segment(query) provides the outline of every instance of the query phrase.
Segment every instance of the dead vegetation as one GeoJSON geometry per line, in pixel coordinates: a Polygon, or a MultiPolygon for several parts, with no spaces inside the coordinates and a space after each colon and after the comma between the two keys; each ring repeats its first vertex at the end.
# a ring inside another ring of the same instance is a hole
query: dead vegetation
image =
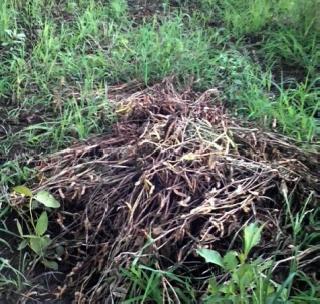
{"type": "MultiPolygon", "coordinates": [[[[54,246],[61,246],[64,250],[59,274],[48,273],[47,280],[51,282],[49,290],[38,285],[25,295],[32,298],[36,294],[46,298],[62,298],[81,303],[121,302],[126,293],[127,284],[119,273],[122,267],[128,267],[135,257],[146,265],[154,264],[161,270],[170,265],[191,265],[189,275],[203,275],[207,270],[202,260],[195,256],[195,249],[200,246],[206,246],[222,252],[239,246],[238,231],[247,223],[255,220],[265,224],[262,243],[255,253],[269,257],[277,252],[278,268],[285,264],[280,261],[291,256],[291,240],[285,226],[283,215],[286,211],[282,194],[286,194],[292,199],[292,212],[299,210],[311,192],[315,202],[319,192],[319,165],[316,154],[308,154],[299,149],[291,140],[277,134],[267,133],[243,124],[228,115],[219,99],[219,92],[214,88],[201,95],[188,90],[178,93],[169,79],[162,83],[138,92],[131,92],[137,87],[115,87],[110,89],[110,98],[119,116],[119,120],[111,132],[78,144],[53,155],[38,164],[40,182],[35,190],[44,189],[50,190],[63,204],[63,209],[51,216],[56,225],[54,246]]],[[[307,254],[315,255],[313,251],[300,255],[301,267],[307,254]]]]}

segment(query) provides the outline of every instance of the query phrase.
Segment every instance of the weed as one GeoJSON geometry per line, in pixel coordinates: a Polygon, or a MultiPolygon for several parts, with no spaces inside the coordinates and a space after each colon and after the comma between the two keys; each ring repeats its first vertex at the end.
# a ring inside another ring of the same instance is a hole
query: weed
{"type": "Polygon", "coordinates": [[[39,204],[44,205],[49,211],[51,207],[54,209],[60,207],[60,203],[50,194],[46,191],[40,191],[35,194],[32,193],[30,189],[25,186],[17,186],[13,188],[15,193],[21,195],[29,200],[29,216],[26,216],[22,209],[18,211],[24,223],[27,228],[28,232],[26,235],[23,231],[23,227],[17,218],[16,220],[17,228],[19,235],[22,240],[18,246],[18,250],[23,250],[27,246],[39,257],[41,261],[46,267],[51,268],[57,270],[58,266],[56,262],[48,259],[47,249],[51,242],[50,236],[45,234],[48,228],[48,216],[46,211],[43,211],[36,221],[34,219],[33,210],[39,207],[39,204]]]}
{"type": "Polygon", "coordinates": [[[296,273],[291,273],[287,280],[280,286],[270,279],[270,274],[263,274],[272,267],[272,262],[264,260],[260,258],[249,262],[248,258],[249,254],[253,247],[260,243],[261,233],[263,226],[260,227],[256,224],[252,223],[244,228],[243,252],[228,251],[223,257],[216,251],[203,248],[197,250],[197,253],[204,258],[207,262],[218,266],[230,275],[230,279],[224,283],[218,283],[214,277],[210,278],[208,289],[208,294],[203,302],[208,303],[248,303],[277,303],[280,299],[284,301],[288,299],[289,292],[288,287],[296,273]]]}
{"type": "Polygon", "coordinates": [[[289,0],[280,0],[275,3],[276,8],[277,18],[280,22],[280,24],[288,25],[301,33],[304,37],[308,37],[311,34],[319,34],[318,29],[320,19],[318,14],[320,7],[320,0],[313,0],[305,1],[297,0],[293,1],[289,0]]]}
{"type": "Polygon", "coordinates": [[[15,13],[16,13],[14,9],[11,5],[10,0],[5,0],[0,2],[0,42],[6,42],[9,37],[8,36],[8,30],[10,34],[11,31],[15,32],[16,30],[15,21],[14,17],[15,13]]]}
{"type": "Polygon", "coordinates": [[[315,36],[305,38],[303,35],[292,30],[280,30],[269,34],[269,37],[265,43],[262,48],[268,62],[272,64],[284,62],[289,66],[293,66],[297,65],[306,70],[308,74],[314,75],[319,64],[320,56],[320,46],[319,42],[315,36]]]}
{"type": "Polygon", "coordinates": [[[317,121],[315,117],[320,105],[318,98],[318,92],[307,86],[307,84],[301,84],[296,87],[297,88],[285,90],[283,88],[279,88],[280,94],[274,105],[273,111],[273,116],[277,123],[279,123],[282,130],[282,132],[289,134],[300,140],[312,141],[319,130],[317,130],[317,121]]]}
{"type": "Polygon", "coordinates": [[[23,183],[27,181],[33,176],[35,171],[27,166],[25,166],[21,165],[18,161],[11,160],[4,163],[4,164],[0,165],[0,185],[12,186],[23,183]]]}
{"type": "Polygon", "coordinates": [[[126,304],[133,303],[147,303],[151,301],[158,304],[165,303],[175,303],[177,302],[190,303],[195,301],[195,292],[191,286],[188,278],[183,277],[176,275],[172,269],[165,271],[156,269],[142,265],[133,264],[128,270],[123,270],[123,275],[130,283],[130,288],[125,301],[121,302],[126,304]]]}
{"type": "Polygon", "coordinates": [[[152,23],[144,24],[134,31],[120,39],[111,51],[110,64],[110,68],[119,80],[124,80],[135,79],[142,80],[147,84],[153,82],[171,74],[175,74],[178,78],[185,79],[187,75],[196,77],[201,86],[207,85],[212,82],[215,75],[211,70],[212,64],[212,56],[210,56],[210,48],[213,43],[219,39],[219,35],[213,35],[209,37],[202,29],[186,31],[183,16],[178,15],[168,20],[159,20],[155,18],[152,23]]]}
{"type": "Polygon", "coordinates": [[[251,0],[247,1],[239,0],[241,1],[235,0],[226,0],[224,3],[223,18],[225,22],[235,35],[240,36],[244,34],[255,33],[262,30],[271,19],[272,18],[271,5],[270,0],[251,0]]]}
{"type": "Polygon", "coordinates": [[[11,265],[9,260],[4,258],[0,257],[0,290],[14,288],[18,291],[22,289],[22,284],[27,284],[27,280],[23,274],[19,270],[15,268],[11,265]]]}

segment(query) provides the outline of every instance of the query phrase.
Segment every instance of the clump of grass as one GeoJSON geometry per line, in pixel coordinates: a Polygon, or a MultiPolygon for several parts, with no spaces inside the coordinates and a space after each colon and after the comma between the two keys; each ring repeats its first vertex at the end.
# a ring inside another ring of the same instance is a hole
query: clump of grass
{"type": "Polygon", "coordinates": [[[59,110],[59,116],[41,123],[33,124],[8,137],[6,141],[2,145],[8,145],[13,142],[22,142],[31,148],[33,147],[39,150],[40,148],[44,151],[52,151],[65,146],[67,143],[71,143],[75,138],[82,140],[86,138],[91,134],[107,131],[111,124],[115,121],[116,117],[108,101],[103,97],[92,97],[93,100],[79,99],[81,100],[71,99],[66,100],[66,104],[59,110]]]}
{"type": "Polygon", "coordinates": [[[320,105],[319,98],[319,94],[318,90],[308,86],[307,84],[298,84],[296,88],[285,90],[283,88],[279,88],[280,94],[273,105],[272,113],[275,120],[275,124],[279,122],[282,133],[286,133],[296,138],[301,141],[306,141],[310,142],[316,138],[319,133],[319,126],[315,117],[319,110],[320,105]]]}
{"type": "Polygon", "coordinates": [[[314,35],[307,37],[304,36],[300,33],[287,28],[276,32],[271,32],[265,44],[263,44],[262,49],[266,56],[266,61],[275,66],[276,66],[282,62],[289,66],[299,66],[311,75],[314,75],[319,67],[320,55],[320,40],[314,35]]]}
{"type": "Polygon", "coordinates": [[[299,31],[306,37],[311,34],[315,34],[319,35],[318,29],[320,20],[319,14],[320,2],[319,0],[311,0],[307,1],[297,0],[281,0],[275,2],[276,21],[280,22],[280,26],[287,26],[292,28],[297,31],[299,31]]]}
{"type": "Polygon", "coordinates": [[[242,90],[231,92],[233,99],[241,104],[243,108],[240,107],[240,113],[247,115],[251,119],[259,120],[261,124],[265,125],[268,128],[272,128],[301,141],[311,142],[318,139],[319,134],[319,128],[316,116],[319,110],[319,95],[317,90],[313,83],[307,83],[295,84],[291,88],[285,89],[283,85],[277,86],[269,73],[264,74],[263,79],[257,75],[253,68],[242,80],[242,90]]]}
{"type": "Polygon", "coordinates": [[[13,187],[12,186],[14,185],[23,183],[31,178],[34,174],[34,170],[26,165],[21,165],[17,160],[6,161],[5,163],[0,165],[0,185],[4,186],[4,185],[13,187]]]}
{"type": "Polygon", "coordinates": [[[11,1],[9,0],[2,0],[0,4],[0,40],[2,43],[6,41],[8,37],[6,32],[12,30],[16,29],[16,25],[15,21],[14,16],[16,13],[12,6],[11,5],[11,1]]]}
{"type": "Polygon", "coordinates": [[[144,303],[150,301],[157,304],[174,302],[191,303],[196,301],[195,293],[196,293],[191,284],[190,278],[175,274],[175,269],[161,270],[154,267],[149,267],[136,262],[131,265],[129,269],[123,269],[122,272],[123,277],[129,282],[130,286],[129,291],[122,302],[123,304],[136,303],[144,303]]]}
{"type": "Polygon", "coordinates": [[[302,1],[300,0],[282,0],[278,1],[268,0],[251,0],[247,1],[243,0],[227,0],[220,3],[222,17],[225,23],[233,33],[238,36],[257,33],[267,27],[273,26],[280,27],[285,26],[292,27],[296,30],[300,31],[305,37],[312,32],[316,32],[319,25],[319,16],[317,13],[320,4],[319,0],[302,1]]]}
{"type": "Polygon", "coordinates": [[[166,76],[173,74],[182,79],[186,79],[189,76],[194,76],[203,87],[211,84],[215,78],[216,74],[213,70],[213,57],[210,50],[213,46],[222,46],[224,42],[218,31],[209,33],[204,30],[195,28],[185,19],[183,15],[177,15],[167,19],[163,20],[156,18],[150,23],[145,23],[135,30],[122,36],[111,49],[109,70],[120,80],[125,81],[135,78],[144,81],[147,85],[166,76]]]}
{"type": "MultiPolygon", "coordinates": [[[[0,257],[0,299],[6,299],[6,295],[4,295],[2,291],[7,290],[15,289],[18,293],[22,289],[23,285],[27,285],[27,280],[22,272],[20,271],[10,264],[10,260],[0,257]]],[[[3,243],[2,240],[0,239],[0,243],[3,243]]]]}
{"type": "Polygon", "coordinates": [[[270,0],[251,0],[247,1],[239,0],[227,0],[223,2],[223,10],[222,8],[223,19],[226,24],[231,30],[235,35],[240,36],[244,34],[252,34],[256,33],[264,28],[270,21],[272,17],[272,5],[270,0]]]}
{"type": "Polygon", "coordinates": [[[320,24],[320,18],[318,12],[320,8],[320,4],[319,0],[302,1],[298,0],[293,1],[289,0],[274,1],[270,0],[263,0],[237,1],[229,0],[221,2],[220,7],[221,16],[231,33],[238,38],[253,36],[259,37],[262,42],[262,48],[261,57],[266,59],[268,65],[277,65],[283,63],[289,66],[294,66],[298,65],[308,73],[316,74],[319,67],[320,53],[320,38],[318,29],[320,24]]]}

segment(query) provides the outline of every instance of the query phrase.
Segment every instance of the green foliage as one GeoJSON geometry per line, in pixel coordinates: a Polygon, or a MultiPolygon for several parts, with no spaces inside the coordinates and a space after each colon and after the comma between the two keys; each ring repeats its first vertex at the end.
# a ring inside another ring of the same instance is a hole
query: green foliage
{"type": "Polygon", "coordinates": [[[111,0],[110,3],[112,15],[113,15],[115,19],[119,19],[120,17],[124,17],[125,13],[126,15],[127,7],[127,1],[125,0],[111,0]]]}
{"type": "Polygon", "coordinates": [[[21,186],[17,186],[13,188],[14,192],[18,193],[26,197],[32,198],[30,197],[32,197],[32,193],[30,189],[27,187],[23,185],[19,185],[21,186]]]}
{"type": "Polygon", "coordinates": [[[224,264],[224,262],[219,252],[213,250],[205,249],[207,248],[202,248],[197,250],[197,253],[205,259],[206,263],[210,263],[215,264],[223,268],[225,267],[224,264]]]}
{"type": "Polygon", "coordinates": [[[15,27],[14,17],[15,11],[10,5],[10,0],[2,0],[0,4],[0,42],[6,42],[8,38],[8,31],[10,32],[17,30],[13,27],[15,27]]]}
{"type": "Polygon", "coordinates": [[[22,237],[28,237],[29,239],[29,245],[32,250],[39,256],[43,256],[44,255],[47,248],[50,244],[51,243],[50,239],[46,236],[36,236],[32,235],[28,236],[22,235],[22,237]]]}
{"type": "Polygon", "coordinates": [[[319,17],[320,1],[318,0],[310,0],[306,1],[300,0],[281,0],[274,3],[275,9],[277,13],[277,19],[281,21],[282,23],[287,24],[291,27],[300,32],[306,37],[310,34],[314,33],[319,35],[319,30],[320,15],[319,17]]]}
{"type": "Polygon", "coordinates": [[[252,223],[245,227],[244,232],[244,242],[243,257],[243,261],[247,260],[247,258],[252,248],[259,244],[259,243],[261,239],[261,234],[263,227],[264,226],[258,227],[256,223],[252,223]]]}
{"type": "Polygon", "coordinates": [[[294,66],[298,65],[312,75],[314,75],[319,64],[320,56],[320,40],[314,35],[305,36],[300,32],[295,31],[291,29],[283,29],[278,31],[269,33],[268,38],[262,49],[267,58],[267,61],[271,64],[280,64],[284,61],[287,66],[294,66]]]}
{"type": "Polygon", "coordinates": [[[133,303],[148,303],[151,301],[158,304],[165,303],[172,303],[178,300],[184,303],[190,303],[195,301],[195,293],[190,283],[188,278],[183,277],[176,275],[172,269],[165,271],[156,269],[142,265],[134,263],[128,270],[122,269],[123,275],[130,283],[129,293],[126,295],[126,299],[122,303],[126,304],[133,303]],[[164,293],[164,289],[167,291],[164,293]]]}
{"type": "Polygon", "coordinates": [[[319,0],[311,0],[307,1],[299,0],[226,0],[221,2],[223,19],[228,27],[235,35],[240,36],[246,34],[256,33],[273,24],[277,26],[292,28],[306,36],[313,32],[317,32],[320,18],[318,12],[320,5],[319,0]]]}
{"type": "Polygon", "coordinates": [[[319,91],[315,88],[306,84],[298,84],[296,88],[284,90],[283,88],[278,88],[280,93],[273,107],[272,115],[281,128],[282,132],[290,135],[300,140],[312,141],[314,137],[319,135],[319,127],[315,116],[318,111],[320,106],[319,97],[319,91]]]}
{"type": "Polygon", "coordinates": [[[137,79],[143,81],[147,84],[161,79],[172,74],[183,80],[194,75],[202,87],[212,82],[216,74],[212,72],[213,65],[212,57],[210,54],[210,49],[212,44],[216,45],[223,44],[224,39],[216,31],[209,36],[205,31],[185,22],[182,15],[176,15],[167,20],[162,20],[155,17],[152,23],[145,23],[135,30],[121,36],[111,50],[110,59],[110,69],[119,80],[126,81],[132,79],[137,79]],[[134,60],[134,66],[131,65],[134,60]]]}
{"type": "Polygon", "coordinates": [[[49,193],[46,191],[40,191],[36,193],[34,197],[35,200],[41,203],[45,206],[51,208],[58,208],[60,207],[60,203],[49,193]]]}
{"type": "Polygon", "coordinates": [[[27,284],[27,280],[24,275],[23,273],[22,273],[17,269],[11,265],[9,260],[4,258],[0,257],[0,290],[3,289],[7,289],[13,288],[17,291],[21,289],[22,285],[23,284],[27,284]]]}
{"type": "Polygon", "coordinates": [[[255,33],[263,29],[266,25],[271,20],[272,16],[272,11],[271,13],[272,6],[270,0],[249,0],[245,1],[241,0],[227,0],[222,3],[224,3],[223,18],[228,27],[231,29],[233,33],[239,36],[243,34],[255,33]]]}
{"type": "Polygon", "coordinates": [[[26,166],[21,165],[18,161],[11,160],[13,161],[8,161],[3,164],[0,165],[0,185],[5,185],[12,186],[16,184],[20,184],[30,179],[34,174],[34,170],[26,166]]]}
{"type": "Polygon", "coordinates": [[[48,217],[46,212],[44,210],[44,213],[43,211],[37,221],[36,225],[35,230],[37,236],[42,236],[47,231],[48,225],[48,217]]]}
{"type": "Polygon", "coordinates": [[[56,270],[58,266],[56,262],[48,260],[47,255],[47,249],[51,243],[50,236],[45,234],[48,228],[48,218],[47,211],[43,211],[38,218],[36,222],[34,220],[33,209],[37,208],[39,203],[48,208],[59,208],[60,204],[51,194],[46,191],[42,190],[34,194],[32,192],[28,187],[20,185],[13,188],[14,192],[23,196],[29,199],[29,218],[22,212],[19,213],[28,231],[27,235],[24,233],[23,228],[21,224],[17,218],[16,220],[17,228],[21,241],[18,247],[18,250],[22,250],[28,245],[34,253],[40,258],[42,262],[46,267],[50,267],[56,270]]]}
{"type": "Polygon", "coordinates": [[[295,274],[293,273],[288,277],[287,281],[280,285],[271,280],[268,272],[272,266],[272,262],[258,258],[254,260],[249,260],[248,256],[252,249],[259,244],[263,227],[253,223],[244,228],[244,247],[242,252],[228,251],[223,257],[216,251],[203,248],[198,249],[197,253],[204,258],[206,262],[216,265],[223,269],[225,273],[229,275],[230,279],[226,282],[222,283],[218,283],[215,277],[211,278],[208,285],[208,291],[203,303],[233,303],[237,304],[252,303],[282,303],[287,300],[289,296],[288,287],[292,280],[295,274]]]}
{"type": "Polygon", "coordinates": [[[264,73],[238,54],[234,53],[228,58],[223,58],[223,64],[228,64],[228,79],[226,91],[229,101],[233,103],[237,111],[248,118],[258,121],[266,127],[275,129],[300,141],[304,141],[311,142],[317,139],[319,135],[319,127],[316,115],[319,110],[319,91],[317,87],[317,79],[312,82],[306,80],[305,84],[293,82],[289,87],[285,88],[284,84],[278,85],[272,78],[272,74],[269,72],[264,73]]]}

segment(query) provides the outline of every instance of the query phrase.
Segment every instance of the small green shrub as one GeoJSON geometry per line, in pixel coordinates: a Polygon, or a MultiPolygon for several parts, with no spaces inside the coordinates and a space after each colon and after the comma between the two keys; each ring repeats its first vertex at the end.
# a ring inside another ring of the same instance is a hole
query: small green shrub
{"type": "Polygon", "coordinates": [[[216,265],[221,268],[225,274],[228,274],[229,279],[223,283],[218,283],[215,277],[212,277],[209,282],[208,291],[207,295],[204,300],[204,303],[230,303],[239,304],[254,303],[258,304],[267,303],[282,303],[288,299],[289,295],[287,287],[292,280],[295,274],[293,273],[289,276],[286,282],[281,286],[270,279],[269,273],[272,266],[272,261],[266,261],[261,258],[253,260],[249,260],[249,255],[253,247],[259,244],[263,227],[253,223],[244,228],[244,233],[243,248],[242,252],[229,251],[222,257],[219,252],[213,250],[202,248],[197,250],[197,253],[204,258],[206,262],[216,265]]]}
{"type": "Polygon", "coordinates": [[[18,233],[22,241],[20,243],[17,250],[22,250],[26,247],[29,246],[32,251],[39,257],[42,263],[47,267],[57,270],[58,264],[54,260],[50,260],[47,249],[51,242],[50,236],[46,234],[48,227],[48,218],[47,211],[42,211],[36,222],[34,219],[34,209],[38,208],[40,204],[49,210],[52,209],[59,208],[60,204],[51,194],[43,190],[33,194],[31,190],[25,186],[17,186],[13,188],[15,193],[27,198],[29,201],[29,217],[21,210],[18,211],[27,229],[27,234],[23,232],[23,227],[18,219],[16,219],[18,233]]]}

